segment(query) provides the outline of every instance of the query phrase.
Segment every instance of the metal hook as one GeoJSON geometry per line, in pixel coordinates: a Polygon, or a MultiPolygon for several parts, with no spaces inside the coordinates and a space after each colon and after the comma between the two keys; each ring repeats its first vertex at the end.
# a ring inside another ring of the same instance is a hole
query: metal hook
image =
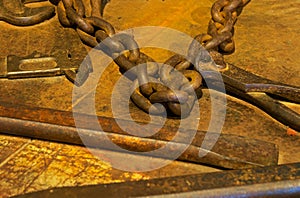
{"type": "Polygon", "coordinates": [[[39,2],[44,0],[0,0],[0,20],[4,21],[13,25],[20,26],[28,26],[37,24],[49,19],[55,14],[55,8],[51,6],[46,6],[34,8],[30,8],[25,6],[25,3],[39,2]],[[15,8],[16,5],[18,5],[18,9],[14,9],[14,10],[11,8],[15,8]]]}

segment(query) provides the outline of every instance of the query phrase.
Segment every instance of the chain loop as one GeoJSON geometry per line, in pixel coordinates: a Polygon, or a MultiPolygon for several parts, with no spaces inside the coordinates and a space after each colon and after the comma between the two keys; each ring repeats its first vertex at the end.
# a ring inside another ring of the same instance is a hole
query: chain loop
{"type": "MultiPolygon", "coordinates": [[[[75,28],[81,40],[86,44],[94,48],[101,50],[113,59],[116,64],[120,67],[121,72],[129,72],[128,77],[133,80],[133,85],[131,89],[131,99],[137,106],[146,112],[154,114],[160,114],[164,113],[166,109],[176,116],[187,116],[193,107],[194,103],[197,98],[195,91],[199,90],[201,86],[202,80],[200,73],[194,70],[195,65],[191,64],[195,62],[196,57],[201,59],[202,64],[209,64],[213,58],[218,68],[224,68],[226,64],[222,55],[233,53],[235,49],[233,37],[234,33],[234,26],[244,6],[250,2],[250,0],[216,0],[211,9],[211,19],[208,25],[207,34],[198,34],[190,45],[188,52],[187,57],[176,54],[167,60],[163,65],[159,66],[152,58],[141,52],[138,45],[132,36],[128,34],[115,34],[115,29],[110,23],[101,18],[101,6],[99,0],[90,0],[92,10],[90,16],[86,16],[85,7],[82,0],[52,0],[57,6],[59,20],[63,26],[75,28]],[[207,51],[210,55],[209,57],[207,51]]],[[[92,70],[89,67],[84,68],[87,72],[92,70]]],[[[74,76],[74,73],[70,73],[69,76],[74,76]]]]}
{"type": "MultiPolygon", "coordinates": [[[[163,105],[153,104],[152,105],[151,101],[147,98],[140,92],[138,79],[136,79],[133,83],[131,90],[131,100],[140,108],[144,111],[148,113],[151,111],[151,114],[156,115],[160,115],[164,113],[165,112],[165,108],[163,105]]],[[[163,86],[156,78],[150,77],[150,79],[149,79],[152,83],[152,87],[156,88],[157,89],[166,91],[167,89],[167,87],[163,86]]]]}

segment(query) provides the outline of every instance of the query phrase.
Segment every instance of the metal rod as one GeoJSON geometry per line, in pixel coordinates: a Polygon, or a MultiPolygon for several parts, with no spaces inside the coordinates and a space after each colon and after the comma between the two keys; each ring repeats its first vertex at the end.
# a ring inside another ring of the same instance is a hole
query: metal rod
{"type": "MultiPolygon", "coordinates": [[[[206,133],[202,131],[198,131],[190,145],[181,140],[185,138],[184,135],[190,133],[188,129],[184,131],[183,136],[178,142],[170,142],[179,129],[173,127],[165,126],[159,131],[159,127],[153,124],[151,128],[159,132],[153,136],[144,138],[129,135],[119,127],[114,118],[99,116],[97,118],[99,123],[102,127],[103,131],[96,131],[97,127],[90,124],[92,116],[81,114],[76,114],[81,122],[80,136],[75,125],[72,112],[61,111],[52,109],[36,108],[2,103],[0,106],[0,132],[7,134],[67,143],[112,150],[111,142],[123,148],[131,151],[140,152],[144,154],[148,151],[155,150],[166,145],[167,143],[171,145],[171,151],[175,152],[180,149],[188,147],[178,159],[181,160],[205,164],[232,169],[244,168],[258,166],[265,166],[277,164],[278,158],[278,149],[276,145],[271,143],[239,136],[222,134],[211,151],[204,157],[199,157],[199,152],[202,150],[201,145],[206,133]],[[85,140],[83,144],[82,139],[85,140]]],[[[145,133],[144,127],[133,127],[133,121],[121,120],[117,120],[125,126],[134,130],[139,134],[145,133]]],[[[169,153],[159,153],[156,157],[168,158],[169,153]]]]}
{"type": "Polygon", "coordinates": [[[88,186],[56,188],[38,192],[22,195],[18,198],[28,198],[32,197],[37,198],[42,198],[46,197],[50,198],[69,197],[118,197],[138,197],[142,196],[173,197],[201,197],[201,195],[208,197],[293,197],[299,197],[300,193],[300,163],[299,163],[276,166],[264,167],[259,167],[248,169],[226,171],[171,177],[146,180],[130,182],[107,184],[94,185],[88,186]]]}
{"type": "Polygon", "coordinates": [[[292,180],[272,182],[271,183],[257,184],[242,186],[238,186],[225,188],[205,190],[196,191],[181,193],[175,193],[167,195],[163,194],[161,195],[149,196],[146,197],[150,198],[164,198],[191,197],[212,198],[210,197],[219,198],[230,198],[235,197],[252,198],[256,198],[262,197],[266,198],[268,197],[272,198],[279,197],[289,197],[289,198],[293,197],[297,198],[300,194],[300,179],[296,180],[292,180]]]}

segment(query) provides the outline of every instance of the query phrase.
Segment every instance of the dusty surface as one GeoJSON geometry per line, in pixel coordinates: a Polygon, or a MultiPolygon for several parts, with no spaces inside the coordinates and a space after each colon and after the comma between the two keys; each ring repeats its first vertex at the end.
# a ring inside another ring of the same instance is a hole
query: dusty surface
{"type": "MultiPolygon", "coordinates": [[[[95,157],[85,148],[74,146],[0,135],[0,198],[54,187],[106,183],[145,179],[159,177],[217,171],[217,169],[181,162],[174,162],[163,168],[150,172],[134,173],[116,170],[104,158],[99,159],[95,157]]],[[[242,68],[270,79],[299,86],[300,82],[300,59],[298,55],[300,48],[299,31],[300,15],[299,10],[300,2],[296,0],[280,1],[272,0],[252,1],[245,9],[236,25],[235,39],[236,43],[236,52],[225,59],[242,68]]],[[[180,0],[176,1],[142,0],[112,0],[105,10],[104,18],[108,20],[119,30],[142,26],[160,26],[173,28],[192,36],[205,32],[210,15],[209,11],[213,1],[209,0],[201,1],[192,0],[188,1],[180,0]]],[[[299,162],[300,156],[299,148],[300,142],[299,137],[286,135],[287,127],[276,121],[260,110],[244,102],[228,96],[226,121],[222,133],[232,133],[272,142],[278,144],[280,152],[279,164],[286,163],[299,162]]],[[[72,93],[73,85],[63,77],[15,80],[0,79],[0,85],[1,101],[72,111],[72,93]]],[[[35,27],[17,28],[0,22],[1,36],[0,57],[12,54],[22,56],[32,53],[35,49],[46,54],[53,45],[53,29],[61,28],[61,30],[76,35],[71,29],[65,30],[60,27],[56,17],[35,27]],[[20,46],[21,42],[26,44],[20,46]]],[[[96,107],[98,115],[112,116],[109,90],[120,74],[116,65],[112,64],[105,72],[109,74],[99,83],[97,88],[96,107]]],[[[199,129],[206,130],[211,116],[209,93],[205,92],[203,98],[199,100],[201,111],[199,129]]],[[[136,120],[147,121],[149,117],[130,103],[131,113],[136,120]]],[[[170,56],[167,52],[157,53],[155,50],[146,50],[155,60],[164,61],[170,56]]],[[[169,125],[178,125],[178,120],[167,120],[169,125]]],[[[87,53],[81,44],[79,48],[83,53],[87,53]]],[[[124,160],[126,156],[114,154],[124,160]]],[[[95,104],[85,104],[89,107],[95,104]]],[[[298,106],[292,108],[300,110],[298,106]]],[[[80,101],[84,102],[85,96],[80,101]]]]}

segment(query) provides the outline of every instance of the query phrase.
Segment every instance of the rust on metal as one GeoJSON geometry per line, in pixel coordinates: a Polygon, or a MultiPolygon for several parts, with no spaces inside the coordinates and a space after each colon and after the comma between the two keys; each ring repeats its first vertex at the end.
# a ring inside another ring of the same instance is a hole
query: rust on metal
{"type": "MultiPolygon", "coordinates": [[[[177,128],[166,126],[161,128],[153,124],[147,132],[143,127],[133,127],[133,121],[118,120],[118,123],[122,123],[123,127],[133,130],[141,136],[152,131],[160,131],[150,137],[143,138],[130,135],[121,129],[114,118],[98,116],[98,121],[104,132],[97,131],[99,127],[91,125],[92,116],[81,114],[76,114],[81,122],[80,125],[83,130],[78,135],[72,112],[61,111],[50,109],[37,108],[7,104],[2,103],[0,107],[0,131],[4,133],[9,134],[41,139],[52,141],[56,141],[74,144],[83,145],[81,137],[88,140],[85,146],[106,148],[111,149],[107,141],[107,137],[116,144],[123,148],[141,153],[159,148],[172,140],[178,131],[177,128]]],[[[204,138],[207,133],[203,131],[198,131],[189,146],[184,142],[185,136],[189,138],[190,130],[186,128],[180,135],[182,136],[181,140],[171,143],[173,152],[185,146],[188,146],[185,152],[178,158],[181,160],[212,165],[231,169],[259,166],[276,165],[278,160],[278,149],[276,145],[262,141],[229,134],[221,134],[217,142],[210,152],[204,157],[199,157],[199,153],[202,149],[201,146],[204,138]]],[[[211,132],[209,141],[215,141],[215,135],[211,132]]],[[[169,158],[167,153],[161,153],[159,157],[169,158]]]]}
{"type": "Polygon", "coordinates": [[[91,186],[57,188],[18,196],[19,198],[42,197],[40,198],[49,197],[64,197],[68,196],[75,197],[95,197],[99,196],[104,197],[131,197],[150,196],[167,197],[170,195],[193,197],[198,197],[201,195],[212,197],[232,197],[274,197],[276,196],[299,197],[300,193],[300,163],[298,163],[285,165],[238,170],[199,174],[183,176],[171,177],[132,182],[97,185],[91,186]]]}
{"type": "MultiPolygon", "coordinates": [[[[9,0],[11,1],[0,0],[0,21],[4,21],[11,24],[18,26],[29,26],[37,24],[49,19],[54,16],[55,12],[55,8],[53,6],[35,7],[37,8],[26,7],[24,3],[26,1],[22,0],[9,0]]],[[[27,0],[26,3],[35,2],[37,1],[35,0],[27,0]]]]}
{"type": "MultiPolygon", "coordinates": [[[[224,82],[227,93],[231,95],[246,101],[258,107],[280,122],[293,129],[300,132],[300,114],[294,111],[285,105],[279,102],[280,100],[294,102],[292,103],[299,104],[300,102],[300,87],[293,86],[284,84],[279,82],[275,82],[256,75],[241,69],[231,64],[228,64],[226,69],[220,72],[222,76],[222,82],[215,77],[219,74],[214,71],[207,69],[201,69],[201,73],[204,77],[206,81],[213,85],[211,88],[218,90],[221,85],[222,87],[224,82]]],[[[201,64],[198,65],[201,67],[201,64]]]]}

